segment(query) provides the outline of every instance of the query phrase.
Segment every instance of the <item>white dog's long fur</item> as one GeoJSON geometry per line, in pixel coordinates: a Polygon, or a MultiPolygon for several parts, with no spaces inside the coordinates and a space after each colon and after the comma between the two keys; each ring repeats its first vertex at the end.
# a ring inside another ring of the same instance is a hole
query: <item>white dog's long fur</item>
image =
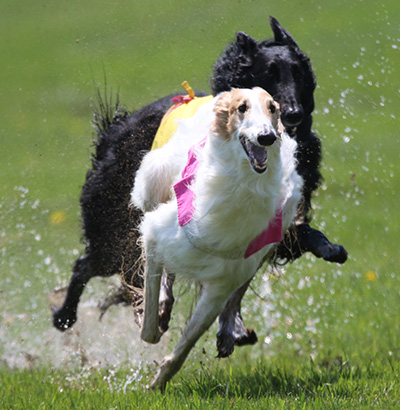
{"type": "Polygon", "coordinates": [[[295,169],[295,158],[296,142],[287,135],[280,122],[278,106],[264,90],[257,88],[251,90],[239,89],[221,94],[205,105],[191,118],[182,122],[172,139],[164,146],[147,154],[137,174],[132,195],[132,203],[146,213],[140,226],[146,260],[145,279],[145,311],[141,338],[150,343],[157,343],[161,336],[158,325],[158,308],[162,270],[202,282],[202,294],[192,317],[174,351],[165,359],[151,386],[163,388],[180,368],[194,344],[220,313],[231,294],[254,275],[264,257],[273,249],[274,244],[270,244],[246,259],[243,256],[249,243],[266,228],[275,215],[279,205],[283,210],[283,231],[292,223],[301,193],[302,181],[295,169]],[[196,150],[199,167],[191,187],[195,195],[193,220],[185,227],[178,225],[177,202],[171,186],[178,180],[187,162],[189,148],[206,136],[205,146],[196,150]],[[260,146],[258,137],[264,134],[277,135],[276,141],[265,147],[268,157],[267,164],[254,164],[239,138],[245,138],[256,146],[260,146]],[[188,238],[187,229],[194,225],[201,245],[197,247],[196,240],[188,238]]]}

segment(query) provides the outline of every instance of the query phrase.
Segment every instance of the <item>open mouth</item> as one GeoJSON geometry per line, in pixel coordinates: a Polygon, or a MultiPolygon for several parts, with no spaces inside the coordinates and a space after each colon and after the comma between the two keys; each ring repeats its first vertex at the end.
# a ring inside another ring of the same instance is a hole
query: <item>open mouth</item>
{"type": "Polygon", "coordinates": [[[239,139],[249,159],[251,166],[255,172],[261,174],[265,172],[267,168],[267,148],[252,143],[248,138],[243,135],[240,135],[239,139]]]}

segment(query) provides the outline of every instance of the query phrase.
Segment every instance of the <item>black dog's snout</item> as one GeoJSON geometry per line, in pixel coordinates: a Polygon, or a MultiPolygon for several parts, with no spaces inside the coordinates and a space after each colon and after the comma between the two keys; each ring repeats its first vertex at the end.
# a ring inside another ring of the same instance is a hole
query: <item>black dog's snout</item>
{"type": "Polygon", "coordinates": [[[288,110],[288,111],[282,113],[282,119],[285,125],[288,126],[295,126],[299,125],[302,121],[304,116],[304,112],[301,108],[297,108],[297,109],[288,110]]]}
{"type": "Polygon", "coordinates": [[[269,146],[273,144],[276,141],[277,137],[275,133],[271,132],[269,133],[264,134],[259,134],[257,138],[258,143],[262,146],[269,146]]]}

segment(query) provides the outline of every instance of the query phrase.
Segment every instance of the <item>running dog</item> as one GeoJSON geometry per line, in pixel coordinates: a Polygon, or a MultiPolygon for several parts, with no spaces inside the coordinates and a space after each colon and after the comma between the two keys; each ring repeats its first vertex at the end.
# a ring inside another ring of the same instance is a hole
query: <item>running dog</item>
{"type": "Polygon", "coordinates": [[[260,264],[281,240],[283,234],[293,221],[302,192],[302,179],[296,171],[295,151],[298,144],[285,132],[280,120],[279,106],[266,91],[258,87],[251,89],[235,89],[221,94],[200,108],[193,117],[180,123],[177,131],[166,145],[147,154],[136,175],[131,203],[145,213],[140,228],[145,261],[145,304],[141,338],[150,343],[158,343],[163,332],[159,325],[159,298],[162,273],[170,274],[201,282],[202,292],[192,317],[172,354],[164,359],[160,369],[151,386],[163,390],[166,384],[180,368],[194,345],[222,311],[232,293],[252,278],[260,264]]]}
{"type": "MultiPolygon", "coordinates": [[[[53,312],[53,322],[55,327],[62,331],[72,326],[77,318],[77,309],[80,297],[88,281],[95,276],[110,276],[119,272],[126,283],[142,289],[143,283],[139,263],[141,252],[137,244],[137,229],[141,216],[140,210],[129,208],[130,195],[136,172],[144,155],[151,147],[162,118],[171,105],[171,95],[130,114],[123,110],[117,102],[115,109],[109,104],[101,102],[95,117],[98,133],[92,169],[88,171],[80,202],[81,206],[85,244],[85,254],[76,261],[63,305],[53,312]]],[[[272,16],[270,23],[275,38],[259,42],[243,32],[238,32],[235,41],[227,47],[215,65],[211,83],[214,96],[232,88],[250,88],[258,86],[268,91],[280,105],[282,121],[289,135],[298,142],[297,159],[297,170],[304,180],[302,198],[296,217],[296,222],[286,232],[275,253],[275,258],[283,261],[294,260],[307,251],[328,261],[343,263],[347,257],[347,252],[342,246],[333,244],[320,232],[310,227],[311,215],[311,196],[321,183],[320,165],[321,157],[321,142],[311,130],[314,104],[313,94],[316,83],[309,59],[300,49],[294,39],[272,16]]],[[[244,327],[240,311],[240,301],[248,286],[244,285],[229,301],[220,318],[221,325],[217,344],[220,357],[230,356],[235,345],[254,343],[257,339],[255,332],[244,327]]],[[[163,294],[167,296],[160,307],[163,327],[168,328],[169,313],[173,302],[171,281],[166,278],[163,294]]],[[[134,302],[124,288],[116,300],[134,302]]],[[[135,302],[141,302],[138,295],[135,302]]]]}

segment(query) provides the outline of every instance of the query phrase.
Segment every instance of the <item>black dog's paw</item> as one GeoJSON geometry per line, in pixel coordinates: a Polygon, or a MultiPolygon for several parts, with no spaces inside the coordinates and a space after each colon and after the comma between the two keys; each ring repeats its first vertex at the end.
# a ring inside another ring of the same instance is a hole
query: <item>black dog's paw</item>
{"type": "Polygon", "coordinates": [[[217,357],[220,358],[224,358],[228,357],[233,353],[235,344],[235,338],[231,333],[220,331],[217,335],[217,347],[218,353],[217,357]]]}
{"type": "Polygon", "coordinates": [[[321,257],[325,260],[331,262],[342,264],[346,262],[348,255],[348,254],[345,248],[341,245],[334,244],[330,243],[329,243],[324,246],[318,249],[316,256],[321,257]]]}
{"type": "Polygon", "coordinates": [[[248,329],[245,325],[241,316],[240,313],[235,316],[235,324],[233,330],[233,334],[235,341],[235,345],[239,346],[248,345],[252,345],[256,343],[258,339],[256,332],[252,329],[248,329]]]}
{"type": "Polygon", "coordinates": [[[75,322],[76,322],[77,318],[76,313],[72,312],[67,312],[67,313],[61,309],[53,311],[53,323],[54,327],[61,331],[64,331],[72,327],[75,322]]]}
{"type": "Polygon", "coordinates": [[[317,230],[312,228],[308,225],[304,224],[298,231],[299,235],[299,241],[300,245],[305,251],[309,251],[313,253],[316,257],[321,258],[329,262],[339,263],[342,264],[346,262],[348,254],[345,248],[341,245],[334,244],[330,242],[328,238],[321,232],[317,230]]]}
{"type": "Polygon", "coordinates": [[[240,333],[234,335],[228,332],[224,332],[220,331],[217,335],[217,342],[218,358],[225,358],[230,356],[234,351],[234,345],[238,346],[251,345],[255,344],[258,340],[256,332],[252,329],[248,329],[244,327],[240,333]]]}
{"type": "Polygon", "coordinates": [[[247,345],[251,345],[255,344],[258,340],[256,332],[252,329],[245,328],[245,332],[241,333],[240,336],[235,337],[235,345],[240,346],[247,345]]]}

